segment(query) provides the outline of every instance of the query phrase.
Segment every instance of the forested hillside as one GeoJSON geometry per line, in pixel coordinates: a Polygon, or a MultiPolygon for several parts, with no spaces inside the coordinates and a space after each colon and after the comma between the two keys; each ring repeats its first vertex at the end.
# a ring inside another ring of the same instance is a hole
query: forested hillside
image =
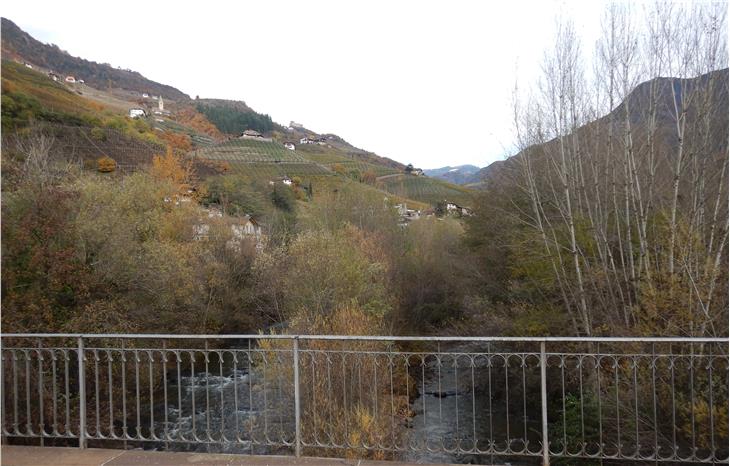
{"type": "Polygon", "coordinates": [[[196,99],[195,103],[196,109],[207,117],[221,132],[233,135],[239,135],[245,130],[254,130],[263,133],[273,130],[275,126],[269,115],[261,114],[254,111],[243,102],[218,99],[196,99]]]}

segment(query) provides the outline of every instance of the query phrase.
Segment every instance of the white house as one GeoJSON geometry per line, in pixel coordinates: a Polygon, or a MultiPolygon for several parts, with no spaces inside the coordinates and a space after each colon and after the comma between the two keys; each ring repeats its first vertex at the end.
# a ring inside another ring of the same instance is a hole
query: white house
{"type": "Polygon", "coordinates": [[[85,84],[85,81],[82,79],[81,79],[77,81],[79,82],[77,83],[84,84],[85,84]]]}
{"type": "Polygon", "coordinates": [[[468,216],[472,216],[473,212],[469,208],[460,206],[452,202],[446,202],[446,206],[447,214],[453,215],[468,216]]]}
{"type": "Polygon", "coordinates": [[[75,77],[73,76],[67,76],[65,79],[66,82],[69,83],[75,83],[76,81],[75,77]]]}
{"type": "Polygon", "coordinates": [[[273,180],[270,180],[268,184],[271,186],[275,185],[278,181],[288,186],[292,186],[293,182],[291,178],[287,176],[284,177],[278,178],[277,178],[273,180]]]}
{"type": "Polygon", "coordinates": [[[300,144],[310,144],[312,142],[308,137],[304,137],[300,139],[300,144]]]}
{"type": "Polygon", "coordinates": [[[144,98],[149,98],[149,94],[147,93],[143,93],[142,96],[144,98]]]}
{"type": "Polygon", "coordinates": [[[257,238],[261,237],[262,232],[261,228],[258,224],[254,219],[247,215],[241,220],[231,225],[233,235],[235,239],[240,240],[244,239],[244,238],[253,236],[257,238]]]}
{"type": "MultiPolygon", "coordinates": [[[[260,226],[255,220],[248,215],[241,218],[226,218],[221,225],[230,225],[231,237],[226,244],[230,249],[239,250],[241,241],[248,239],[252,239],[256,242],[256,247],[259,251],[263,246],[264,235],[260,226]]],[[[211,224],[202,219],[200,223],[193,225],[193,240],[198,241],[206,241],[210,238],[211,224]]],[[[223,214],[219,209],[213,208],[204,209],[207,213],[209,219],[223,218],[223,214]]]]}
{"type": "Polygon", "coordinates": [[[284,147],[290,150],[295,150],[295,146],[294,143],[290,142],[285,142],[284,145],[284,147]]]}
{"type": "Polygon", "coordinates": [[[31,64],[27,63],[25,63],[25,66],[30,69],[33,69],[33,66],[31,64]]]}
{"type": "Polygon", "coordinates": [[[53,72],[49,72],[47,76],[55,82],[56,82],[60,80],[60,77],[54,73],[53,72]]]}
{"type": "Polygon", "coordinates": [[[132,118],[137,118],[146,116],[146,113],[144,109],[138,108],[133,108],[129,110],[129,117],[132,118]]]}

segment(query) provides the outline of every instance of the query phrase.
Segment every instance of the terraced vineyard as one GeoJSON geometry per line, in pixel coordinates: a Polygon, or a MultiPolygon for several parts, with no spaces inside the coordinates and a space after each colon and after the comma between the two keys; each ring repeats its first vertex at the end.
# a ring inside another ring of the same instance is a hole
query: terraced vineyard
{"type": "Polygon", "coordinates": [[[378,181],[379,186],[386,191],[402,197],[412,199],[434,205],[438,202],[445,200],[467,206],[472,205],[472,191],[437,179],[421,176],[401,175],[392,177],[385,178],[378,181]]]}
{"type": "Polygon", "coordinates": [[[209,136],[200,133],[188,127],[167,119],[160,121],[149,119],[149,121],[153,127],[158,127],[164,130],[187,134],[196,145],[200,147],[209,147],[215,144],[215,141],[209,136]]]}
{"type": "Polygon", "coordinates": [[[301,163],[257,163],[231,163],[231,168],[230,173],[244,175],[253,180],[269,179],[277,177],[287,176],[291,177],[296,176],[302,177],[315,176],[330,176],[333,174],[324,168],[315,164],[301,163]]]}
{"type": "Polygon", "coordinates": [[[226,160],[232,163],[237,162],[245,163],[262,162],[271,162],[278,163],[285,162],[312,163],[312,162],[293,151],[287,149],[279,143],[267,141],[259,141],[251,139],[233,139],[219,144],[196,151],[196,155],[205,158],[213,160],[226,160]]]}
{"type": "Polygon", "coordinates": [[[116,161],[118,168],[123,168],[129,170],[135,169],[150,163],[154,155],[164,154],[165,147],[138,137],[134,137],[121,131],[111,128],[95,128],[84,126],[76,126],[53,124],[38,124],[35,129],[38,133],[51,137],[53,141],[53,155],[69,160],[90,160],[94,161],[103,156],[108,156],[116,161]]]}
{"type": "Polygon", "coordinates": [[[309,176],[332,175],[332,172],[325,167],[305,158],[293,151],[288,150],[278,143],[266,141],[259,141],[248,139],[234,139],[217,145],[201,148],[191,153],[192,157],[220,162],[227,162],[230,166],[230,173],[245,175],[252,179],[269,179],[279,176],[309,176]]]}
{"type": "Polygon", "coordinates": [[[392,168],[363,161],[347,155],[336,149],[313,145],[303,145],[297,147],[297,152],[301,153],[306,158],[315,162],[326,166],[331,169],[338,164],[343,166],[347,172],[356,169],[363,173],[367,171],[372,171],[377,176],[400,173],[398,170],[392,168]]]}
{"type": "Polygon", "coordinates": [[[377,176],[381,176],[400,173],[398,171],[391,168],[359,161],[348,160],[344,161],[331,163],[324,163],[328,168],[332,169],[338,164],[343,166],[346,171],[358,170],[362,173],[368,171],[372,171],[377,176]]]}

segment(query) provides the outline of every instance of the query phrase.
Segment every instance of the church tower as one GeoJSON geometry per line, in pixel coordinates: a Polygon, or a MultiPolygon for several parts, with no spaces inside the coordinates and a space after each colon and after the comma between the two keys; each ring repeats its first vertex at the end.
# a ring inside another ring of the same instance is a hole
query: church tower
{"type": "Polygon", "coordinates": [[[158,102],[158,108],[160,112],[164,111],[164,104],[162,96],[160,96],[158,102]]]}

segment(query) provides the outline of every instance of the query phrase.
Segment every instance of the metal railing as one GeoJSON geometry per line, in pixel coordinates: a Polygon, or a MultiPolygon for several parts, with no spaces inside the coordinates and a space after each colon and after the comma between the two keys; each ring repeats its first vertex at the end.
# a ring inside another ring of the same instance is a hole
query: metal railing
{"type": "Polygon", "coordinates": [[[530,458],[547,465],[554,458],[592,458],[607,461],[728,463],[728,339],[716,338],[577,338],[234,335],[2,334],[1,431],[3,438],[33,438],[46,445],[138,446],[177,449],[212,449],[216,451],[385,458],[417,461],[492,461],[494,456],[530,458]]]}

